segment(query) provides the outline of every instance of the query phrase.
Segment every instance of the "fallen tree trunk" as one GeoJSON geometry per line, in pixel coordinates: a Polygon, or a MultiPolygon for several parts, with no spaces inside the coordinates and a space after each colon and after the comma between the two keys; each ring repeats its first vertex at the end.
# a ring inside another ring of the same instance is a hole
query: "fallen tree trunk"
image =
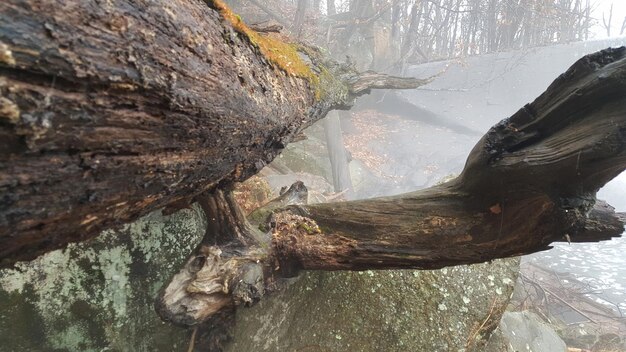
{"type": "MultiPolygon", "coordinates": [[[[255,282],[254,292],[259,294],[258,283],[265,282],[264,287],[271,287],[276,278],[294,276],[301,270],[350,270],[411,268],[432,269],[452,265],[477,263],[493,259],[526,254],[547,249],[554,241],[592,242],[620,236],[624,229],[623,214],[616,214],[613,208],[595,198],[596,192],[607,182],[626,168],[626,47],[604,50],[581,59],[562,75],[538,98],[492,128],[474,147],[461,175],[450,182],[424,190],[397,196],[347,202],[310,205],[296,205],[274,210],[264,225],[270,230],[264,237],[242,219],[235,220],[247,235],[242,237],[261,239],[243,249],[231,250],[240,236],[234,236],[227,246],[208,246],[209,241],[221,232],[210,233],[182,270],[166,287],[156,302],[160,313],[165,319],[184,325],[199,324],[221,309],[229,309],[238,302],[241,290],[230,291],[229,287],[255,282]],[[206,277],[210,277],[211,291],[196,290],[200,282],[206,285],[206,277]],[[255,264],[254,273],[234,263],[255,264]],[[193,268],[199,257],[204,263],[201,270],[193,268]],[[195,270],[204,274],[193,276],[195,270]]],[[[208,218],[231,218],[211,209],[208,218]]],[[[220,194],[207,194],[210,199],[220,198],[220,194]]]]}
{"type": "Polygon", "coordinates": [[[366,93],[369,87],[386,87],[400,84],[406,88],[426,84],[426,80],[394,78],[368,73],[362,76],[348,67],[325,61],[313,50],[259,35],[249,29],[219,1],[82,1],[27,1],[9,0],[0,2],[0,265],[5,266],[98,234],[101,230],[131,221],[151,211],[173,204],[188,204],[198,194],[251,176],[273,159],[303,129],[325,116],[330,109],[350,106],[357,95],[366,93]]]}

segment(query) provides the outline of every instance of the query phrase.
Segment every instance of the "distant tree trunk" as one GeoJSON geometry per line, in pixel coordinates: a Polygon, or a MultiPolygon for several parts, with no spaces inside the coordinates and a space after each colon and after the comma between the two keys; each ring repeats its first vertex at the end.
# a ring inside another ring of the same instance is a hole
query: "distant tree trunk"
{"type": "Polygon", "coordinates": [[[591,7],[590,0],[587,0],[586,2],[585,19],[585,29],[586,27],[585,36],[585,40],[587,40],[589,39],[589,35],[591,24],[591,7]]]}
{"type": "Polygon", "coordinates": [[[312,9],[315,14],[319,14],[320,13],[321,1],[322,0],[313,0],[312,9]]]}
{"type": "Polygon", "coordinates": [[[285,27],[289,27],[289,23],[286,20],[266,6],[263,2],[264,1],[256,0],[246,0],[253,4],[257,7],[259,8],[273,19],[285,27]]]}
{"type": "Polygon", "coordinates": [[[327,16],[331,16],[336,14],[336,8],[335,1],[333,0],[328,0],[326,1],[327,5],[327,16]]]}
{"type": "Polygon", "coordinates": [[[307,9],[309,0],[298,0],[297,7],[293,24],[293,33],[295,33],[296,38],[300,38],[302,34],[307,9]]]}
{"type": "Polygon", "coordinates": [[[343,192],[345,199],[353,199],[353,194],[352,183],[350,173],[348,155],[344,145],[342,132],[339,117],[337,111],[332,111],[324,118],[324,129],[326,140],[326,144],[330,160],[333,180],[334,192],[343,192]]]}
{"type": "Polygon", "coordinates": [[[486,41],[487,52],[491,52],[496,51],[498,47],[497,38],[497,25],[498,13],[497,6],[498,0],[489,0],[487,11],[486,36],[487,36],[486,41]]]}
{"type": "Polygon", "coordinates": [[[611,36],[611,31],[613,12],[613,3],[611,3],[610,10],[609,9],[608,20],[605,16],[605,14],[603,11],[602,18],[602,22],[607,34],[607,38],[611,36]]]}

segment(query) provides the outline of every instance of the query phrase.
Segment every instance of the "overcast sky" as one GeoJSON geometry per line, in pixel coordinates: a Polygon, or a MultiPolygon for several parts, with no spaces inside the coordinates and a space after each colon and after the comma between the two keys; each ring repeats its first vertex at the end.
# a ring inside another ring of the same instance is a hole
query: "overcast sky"
{"type": "Polygon", "coordinates": [[[611,28],[611,37],[619,36],[620,29],[626,15],[626,0],[592,0],[592,4],[594,4],[595,9],[592,15],[597,21],[596,25],[592,29],[596,39],[607,37],[606,30],[603,26],[602,21],[603,12],[608,22],[608,16],[612,3],[613,5],[613,16],[611,28]]]}
{"type": "MultiPolygon", "coordinates": [[[[611,35],[612,37],[619,36],[620,29],[626,15],[626,0],[595,0],[597,7],[592,16],[598,20],[598,24],[593,28],[593,32],[596,33],[595,38],[606,38],[606,31],[602,26],[602,13],[604,12],[607,17],[612,3],[613,5],[613,15],[611,35]]],[[[626,171],[619,176],[607,187],[605,192],[600,191],[601,195],[599,198],[604,199],[610,198],[616,192],[610,192],[626,186],[626,171]]],[[[618,211],[626,211],[623,204],[626,204],[622,199],[622,204],[617,204],[618,211]]],[[[619,203],[617,199],[612,199],[614,204],[619,203]]]]}

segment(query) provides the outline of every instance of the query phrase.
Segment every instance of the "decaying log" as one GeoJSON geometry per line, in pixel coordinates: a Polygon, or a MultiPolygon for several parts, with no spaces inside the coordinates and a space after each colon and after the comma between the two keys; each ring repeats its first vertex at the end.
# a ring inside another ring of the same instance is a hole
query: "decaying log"
{"type": "MultiPolygon", "coordinates": [[[[273,159],[303,129],[325,116],[330,109],[350,107],[356,96],[366,92],[368,86],[352,91],[350,82],[360,82],[358,73],[348,67],[324,60],[317,51],[263,36],[249,29],[219,1],[179,0],[157,1],[7,0],[0,2],[0,266],[5,266],[98,234],[101,230],[132,221],[140,216],[173,203],[186,204],[198,194],[251,176],[273,159]]],[[[416,87],[424,83],[421,79],[403,79],[403,87],[416,87]]]]}
{"type": "MultiPolygon", "coordinates": [[[[521,255],[547,249],[554,241],[593,242],[618,237],[624,230],[624,217],[607,204],[594,198],[599,188],[626,168],[626,47],[609,49],[582,58],[563,74],[538,98],[492,128],[477,144],[470,154],[462,174],[452,181],[424,190],[397,196],[347,202],[309,205],[293,205],[274,210],[265,222],[271,231],[265,239],[269,244],[259,246],[263,254],[258,258],[267,287],[277,278],[297,275],[299,270],[351,270],[408,268],[431,269],[452,265],[476,263],[498,258],[521,255]]],[[[198,324],[211,316],[192,309],[180,318],[171,312],[187,312],[178,305],[170,306],[166,303],[160,305],[162,315],[180,324],[198,324]]],[[[175,279],[167,285],[168,289],[187,293],[185,298],[194,303],[198,291],[181,288],[175,279]]],[[[237,299],[231,299],[230,303],[220,306],[232,309],[237,299]]]]}

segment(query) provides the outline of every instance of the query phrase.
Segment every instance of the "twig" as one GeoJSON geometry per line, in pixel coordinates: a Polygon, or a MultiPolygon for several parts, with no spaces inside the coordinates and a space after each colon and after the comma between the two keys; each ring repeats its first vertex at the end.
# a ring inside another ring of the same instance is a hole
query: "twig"
{"type": "Polygon", "coordinates": [[[327,201],[333,200],[341,196],[346,193],[349,189],[347,188],[339,192],[335,193],[331,195],[326,196],[324,195],[327,201]]]}
{"type": "Polygon", "coordinates": [[[286,27],[288,26],[288,23],[270,9],[265,5],[256,0],[248,0],[249,2],[258,7],[271,17],[273,19],[280,23],[282,25],[286,27]]]}
{"type": "Polygon", "coordinates": [[[549,294],[573,310],[589,320],[590,321],[597,324],[598,322],[593,319],[586,314],[563,299],[553,292],[527,277],[523,274],[519,273],[524,279],[529,281],[538,286],[545,292],[549,294]]]}
{"type": "Polygon", "coordinates": [[[471,343],[476,337],[481,330],[489,320],[494,312],[496,306],[497,298],[498,297],[494,297],[489,314],[487,316],[482,323],[470,336],[466,342],[465,349],[468,350],[471,343]]]}
{"type": "Polygon", "coordinates": [[[251,24],[249,27],[255,31],[257,32],[266,33],[272,32],[275,33],[279,33],[283,28],[283,26],[278,24],[267,24],[267,20],[266,22],[251,24]]]}
{"type": "Polygon", "coordinates": [[[372,71],[366,71],[361,73],[353,79],[350,85],[351,91],[353,94],[358,96],[367,92],[371,89],[414,89],[418,87],[426,85],[432,82],[437,77],[443,73],[441,72],[425,79],[421,79],[410,77],[397,77],[379,73],[372,71]]]}
{"type": "Polygon", "coordinates": [[[194,348],[196,335],[198,328],[198,326],[196,325],[193,330],[190,340],[189,346],[187,352],[193,352],[194,348]]]}
{"type": "Polygon", "coordinates": [[[372,23],[382,16],[382,15],[400,0],[394,0],[393,2],[389,3],[384,6],[371,16],[366,18],[356,18],[345,21],[338,22],[330,26],[334,29],[344,28],[355,25],[358,26],[368,25],[372,23]]]}

